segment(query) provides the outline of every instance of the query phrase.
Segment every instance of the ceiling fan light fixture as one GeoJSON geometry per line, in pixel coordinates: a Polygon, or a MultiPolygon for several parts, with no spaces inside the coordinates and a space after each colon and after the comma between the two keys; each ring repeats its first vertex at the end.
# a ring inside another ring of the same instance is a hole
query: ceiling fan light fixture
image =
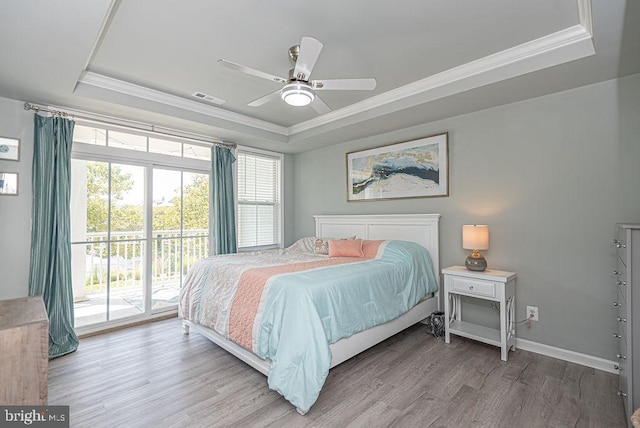
{"type": "Polygon", "coordinates": [[[291,83],[284,86],[281,91],[281,98],[288,104],[296,107],[308,105],[315,100],[315,95],[312,89],[308,85],[301,83],[291,83]]]}

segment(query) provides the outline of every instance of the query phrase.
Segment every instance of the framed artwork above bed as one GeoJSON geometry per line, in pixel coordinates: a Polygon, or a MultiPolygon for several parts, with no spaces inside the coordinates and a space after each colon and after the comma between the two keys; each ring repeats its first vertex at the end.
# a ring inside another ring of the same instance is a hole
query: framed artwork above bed
{"type": "Polygon", "coordinates": [[[393,144],[347,154],[347,198],[348,202],[357,201],[368,201],[405,198],[448,196],[448,132],[410,141],[393,144]]]}

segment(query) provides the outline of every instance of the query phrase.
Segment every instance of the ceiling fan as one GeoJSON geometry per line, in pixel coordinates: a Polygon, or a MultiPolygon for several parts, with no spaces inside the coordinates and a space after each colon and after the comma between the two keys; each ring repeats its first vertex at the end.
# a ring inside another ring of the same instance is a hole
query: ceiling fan
{"type": "Polygon", "coordinates": [[[275,99],[280,98],[291,106],[303,106],[310,105],[319,114],[327,113],[332,110],[316,95],[316,91],[331,90],[373,90],[376,86],[376,80],[372,78],[358,79],[338,79],[310,80],[310,76],[323,47],[322,43],[311,37],[303,37],[300,44],[292,47],[288,51],[290,59],[294,64],[294,68],[290,69],[288,78],[284,78],[267,73],[222,59],[218,60],[221,65],[250,75],[285,84],[282,88],[248,103],[248,106],[257,107],[275,99]]]}

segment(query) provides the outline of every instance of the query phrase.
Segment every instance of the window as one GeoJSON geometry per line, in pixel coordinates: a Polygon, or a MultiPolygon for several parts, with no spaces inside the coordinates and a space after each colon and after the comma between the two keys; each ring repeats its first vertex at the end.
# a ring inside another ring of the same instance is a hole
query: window
{"type": "Polygon", "coordinates": [[[281,246],[282,242],[281,172],[282,168],[282,156],[273,153],[243,149],[239,149],[237,155],[238,246],[242,249],[269,248],[281,246]]]}
{"type": "Polygon", "coordinates": [[[209,255],[210,220],[209,216],[210,190],[210,146],[189,140],[185,141],[132,130],[76,124],[72,160],[71,224],[72,228],[72,279],[74,294],[75,325],[80,328],[135,317],[144,317],[176,308],[184,275],[194,262],[209,255]]]}

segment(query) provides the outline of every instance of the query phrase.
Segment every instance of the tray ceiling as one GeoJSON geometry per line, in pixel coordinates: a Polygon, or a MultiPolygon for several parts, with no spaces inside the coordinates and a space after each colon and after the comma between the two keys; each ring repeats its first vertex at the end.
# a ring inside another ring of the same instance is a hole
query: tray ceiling
{"type": "Polygon", "coordinates": [[[101,0],[59,2],[7,0],[0,21],[0,50],[5,53],[0,75],[0,96],[132,119],[285,152],[297,152],[361,137],[443,118],[433,106],[447,104],[447,115],[463,114],[479,106],[488,107],[639,72],[638,58],[624,60],[626,52],[638,47],[638,5],[602,0],[543,0],[531,1],[495,0],[479,3],[473,0],[428,1],[412,0],[399,4],[381,0],[362,2],[325,1],[321,3],[270,1],[205,1],[178,2],[143,0],[132,2],[101,0]],[[292,107],[277,99],[256,108],[246,104],[283,86],[220,66],[217,61],[221,58],[286,78],[293,65],[286,54],[289,47],[300,43],[302,36],[314,37],[324,44],[311,79],[376,78],[377,85],[374,91],[323,91],[318,93],[332,111],[319,116],[311,107],[292,107]],[[222,106],[199,100],[191,95],[197,91],[225,100],[222,106]]]}

